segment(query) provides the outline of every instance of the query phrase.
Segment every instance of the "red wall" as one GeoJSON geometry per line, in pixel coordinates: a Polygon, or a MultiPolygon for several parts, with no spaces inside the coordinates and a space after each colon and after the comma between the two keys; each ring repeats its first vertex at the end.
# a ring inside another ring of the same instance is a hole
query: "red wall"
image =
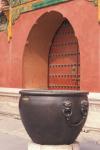
{"type": "Polygon", "coordinates": [[[60,13],[69,20],[75,31],[75,33],[78,39],[80,51],[81,75],[81,90],[85,90],[100,92],[100,53],[99,46],[100,48],[99,39],[99,32],[100,26],[97,21],[97,8],[92,4],[91,3],[84,0],[79,0],[75,1],[72,1],[68,3],[65,3],[50,7],[27,13],[24,14],[18,19],[13,27],[13,38],[9,45],[7,39],[7,34],[3,32],[1,33],[0,34],[0,80],[0,86],[5,87],[22,87],[22,77],[23,79],[22,72],[22,68],[23,62],[22,64],[23,58],[24,48],[30,31],[32,27],[36,22],[39,17],[45,13],[51,11],[56,11],[60,13]]]}
{"type": "Polygon", "coordinates": [[[7,39],[7,34],[3,32],[1,32],[0,35],[0,86],[9,86],[9,82],[10,78],[9,79],[10,75],[9,77],[10,62],[10,54],[9,45],[7,39]]]}

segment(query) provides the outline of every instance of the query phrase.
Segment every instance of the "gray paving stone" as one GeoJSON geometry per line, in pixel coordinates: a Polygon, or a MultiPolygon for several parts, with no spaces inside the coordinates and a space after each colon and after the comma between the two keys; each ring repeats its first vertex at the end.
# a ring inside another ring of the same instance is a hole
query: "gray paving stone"
{"type": "MultiPolygon", "coordinates": [[[[23,124],[22,124],[21,120],[18,120],[10,117],[4,116],[0,116],[0,150],[27,150],[28,148],[28,143],[30,140],[30,139],[24,128],[23,124]]],[[[100,150],[100,133],[99,129],[98,131],[93,131],[89,130],[89,132],[85,133],[86,132],[81,132],[81,133],[77,139],[77,140],[80,144],[81,149],[79,150],[100,150]]]]}
{"type": "Polygon", "coordinates": [[[21,121],[20,121],[16,119],[11,118],[7,117],[9,118],[5,117],[4,119],[0,120],[0,132],[2,130],[3,131],[7,131],[5,132],[10,131],[12,132],[16,130],[23,129],[23,125],[22,125],[21,121]]]}
{"type": "Polygon", "coordinates": [[[0,150],[27,150],[27,144],[28,144],[27,140],[24,139],[17,136],[6,134],[4,134],[0,133],[0,150]]]}
{"type": "Polygon", "coordinates": [[[86,141],[88,142],[84,142],[80,144],[80,150],[100,150],[100,145],[95,143],[94,141],[86,141]]]}

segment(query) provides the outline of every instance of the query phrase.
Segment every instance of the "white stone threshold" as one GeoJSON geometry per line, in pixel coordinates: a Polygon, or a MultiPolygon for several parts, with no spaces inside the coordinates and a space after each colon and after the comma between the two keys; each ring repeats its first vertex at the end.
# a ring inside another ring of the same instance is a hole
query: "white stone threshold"
{"type": "MultiPolygon", "coordinates": [[[[24,89],[14,88],[4,88],[0,87],[0,96],[4,96],[2,95],[7,96],[19,96],[19,92],[20,90],[24,90],[24,89]]],[[[100,100],[100,93],[94,93],[96,92],[92,93],[94,92],[90,92],[88,96],[89,99],[92,100],[100,100]]],[[[37,90],[35,89],[29,89],[32,90],[37,90]]],[[[27,90],[29,90],[28,88],[27,90]]],[[[27,89],[25,89],[25,90],[26,90],[27,89]]]]}
{"type": "Polygon", "coordinates": [[[98,93],[92,92],[94,93],[90,92],[88,96],[89,99],[92,100],[90,99],[96,100],[100,100],[100,93],[98,93]]]}
{"type": "Polygon", "coordinates": [[[19,96],[19,91],[22,89],[16,88],[0,88],[0,96],[19,96]]]}
{"type": "Polygon", "coordinates": [[[30,142],[28,145],[28,150],[80,150],[80,147],[78,142],[76,142],[70,145],[41,145],[30,142]]]}

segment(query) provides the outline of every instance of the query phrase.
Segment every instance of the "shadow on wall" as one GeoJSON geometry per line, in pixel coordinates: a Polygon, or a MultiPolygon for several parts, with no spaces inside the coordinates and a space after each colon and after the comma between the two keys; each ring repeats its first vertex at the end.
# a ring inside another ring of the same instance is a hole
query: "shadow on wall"
{"type": "Polygon", "coordinates": [[[26,88],[42,88],[46,89],[48,86],[48,55],[49,51],[52,41],[54,35],[56,31],[57,30],[64,19],[62,15],[60,13],[52,11],[53,12],[48,12],[41,16],[33,26],[30,32],[26,42],[23,59],[23,87],[26,88]]]}

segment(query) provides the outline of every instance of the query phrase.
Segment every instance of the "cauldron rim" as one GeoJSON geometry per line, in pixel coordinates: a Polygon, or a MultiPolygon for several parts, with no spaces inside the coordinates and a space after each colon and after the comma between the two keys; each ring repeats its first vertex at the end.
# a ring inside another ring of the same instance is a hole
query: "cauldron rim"
{"type": "Polygon", "coordinates": [[[34,90],[29,90],[31,89],[27,90],[29,89],[25,90],[22,90],[18,92],[22,95],[28,95],[32,96],[30,95],[39,96],[70,96],[68,95],[75,96],[75,95],[77,96],[80,95],[78,96],[83,95],[87,95],[90,93],[86,91],[74,90],[39,90],[41,89],[37,90],[38,89],[34,90]]]}

